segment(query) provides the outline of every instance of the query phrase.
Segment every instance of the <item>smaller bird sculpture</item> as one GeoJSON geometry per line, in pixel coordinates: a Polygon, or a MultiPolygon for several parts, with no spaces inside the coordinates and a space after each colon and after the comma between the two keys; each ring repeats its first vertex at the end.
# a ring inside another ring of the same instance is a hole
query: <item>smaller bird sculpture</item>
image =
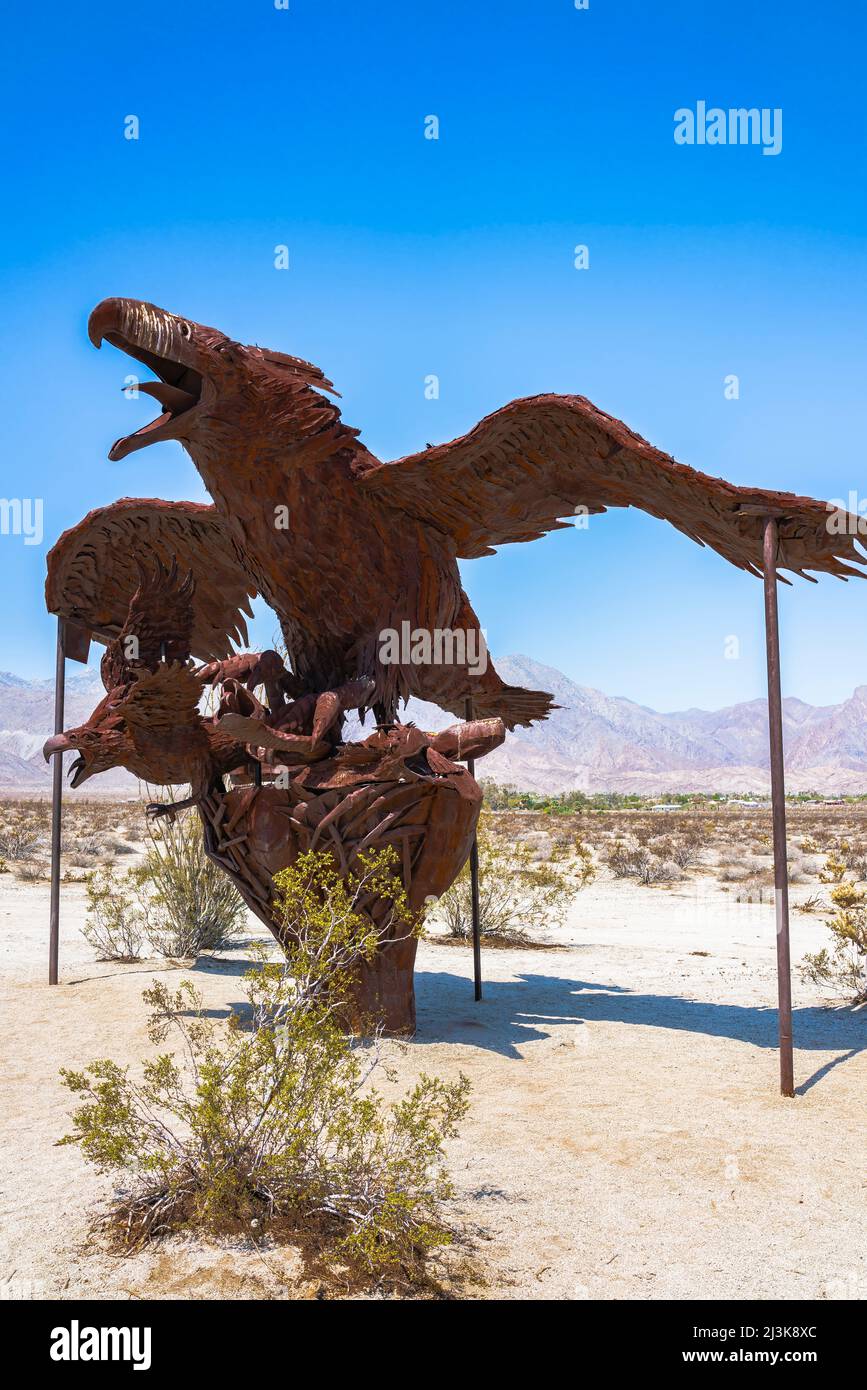
{"type": "Polygon", "coordinates": [[[190,785],[191,796],[182,803],[148,806],[150,815],[164,814],[196,803],[222,776],[250,761],[244,743],[221,725],[219,714],[208,717],[200,709],[204,687],[202,675],[191,667],[189,650],[195,588],[192,576],[180,577],[176,561],[167,569],[157,558],[151,571],[139,562],[140,582],[130,602],[126,621],[119,635],[108,644],[99,669],[107,693],[84,724],[52,736],[43,747],[45,759],[73,750],[77,755],[70,768],[70,785],[75,789],[95,775],[121,766],[151,785],[190,785]]]}

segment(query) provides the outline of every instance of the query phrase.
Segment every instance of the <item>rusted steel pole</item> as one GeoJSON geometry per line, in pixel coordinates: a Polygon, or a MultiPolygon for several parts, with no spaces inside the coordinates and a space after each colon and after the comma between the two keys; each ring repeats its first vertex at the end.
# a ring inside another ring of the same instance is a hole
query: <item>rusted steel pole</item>
{"type": "MultiPolygon", "coordinates": [[[[472,913],[474,996],[476,1003],[482,999],[479,882],[478,837],[474,836],[470,854],[470,866],[472,913]]],[[[466,697],[465,718],[469,722],[474,718],[472,697],[466,697]]],[[[470,775],[474,777],[474,759],[468,757],[467,765],[470,775]]]]}
{"type": "Polygon", "coordinates": [[[768,516],[764,520],[763,557],[770,755],[772,802],[778,989],[778,1013],[781,1095],[794,1097],[793,1055],[787,851],[782,710],[776,565],[778,549],[778,529],[776,517],[768,516]]]}
{"type": "MultiPolygon", "coordinates": [[[[56,985],[58,980],[60,883],[62,814],[63,766],[63,756],[61,752],[54,755],[52,775],[53,779],[51,835],[49,946],[49,985],[56,985]]],[[[57,626],[54,716],[54,734],[63,733],[64,723],[65,661],[63,619],[58,617],[57,626]]]]}

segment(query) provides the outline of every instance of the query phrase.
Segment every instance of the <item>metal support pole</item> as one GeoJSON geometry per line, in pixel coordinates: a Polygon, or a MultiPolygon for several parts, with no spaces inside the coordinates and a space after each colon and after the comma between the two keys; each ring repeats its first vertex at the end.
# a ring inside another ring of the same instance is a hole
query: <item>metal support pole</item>
{"type": "MultiPolygon", "coordinates": [[[[471,899],[472,903],[473,962],[474,976],[474,996],[476,1003],[482,999],[479,883],[478,836],[474,836],[470,854],[471,899]]],[[[466,719],[469,723],[473,718],[473,697],[466,697],[466,719]]],[[[467,767],[470,775],[474,777],[474,759],[467,758],[467,767]]]]}
{"type": "MultiPolygon", "coordinates": [[[[49,949],[49,985],[56,985],[58,980],[60,882],[63,773],[63,756],[61,752],[54,755],[52,776],[53,780],[52,797],[50,892],[49,949]]],[[[57,623],[54,722],[54,734],[63,733],[64,718],[65,662],[63,619],[58,617],[57,623]]]]}
{"type": "Polygon", "coordinates": [[[778,1010],[781,1095],[794,1097],[790,950],[782,705],[781,691],[776,566],[778,547],[778,529],[776,517],[768,516],[764,519],[763,556],[771,783],[772,801],[778,989],[778,1010]]]}

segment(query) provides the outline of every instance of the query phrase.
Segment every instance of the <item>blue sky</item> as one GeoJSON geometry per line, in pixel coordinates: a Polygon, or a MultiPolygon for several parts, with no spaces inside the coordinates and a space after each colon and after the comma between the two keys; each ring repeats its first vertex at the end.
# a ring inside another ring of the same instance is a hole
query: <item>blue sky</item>
{"type": "MultiPolygon", "coordinates": [[[[858,7],[840,3],[691,4],[553,0],[417,5],[309,0],[156,4],[143,10],[107,4],[21,8],[6,17],[3,137],[7,208],[1,224],[4,355],[3,495],[44,498],[44,544],[0,536],[0,669],[47,676],[53,665],[53,626],[42,600],[46,548],[89,509],[125,495],[203,498],[196,470],[177,444],[158,444],[114,465],[105,458],[111,442],[153,415],[153,402],[121,395],[126,360],[108,348],[97,355],[84,333],[88,310],[105,295],[140,296],[231,333],[317,361],[343,392],[342,412],[384,459],[460,434],[508,399],[541,391],[582,392],[684,462],[735,481],[830,497],[867,494],[862,401],[867,378],[863,62],[866,20],[858,7]],[[783,109],[783,152],[768,158],[756,146],[676,146],[673,112],[697,103],[783,109]],[[290,270],[274,270],[274,245],[290,246],[290,270]],[[439,116],[440,140],[424,140],[424,116],[439,116]],[[574,245],[590,247],[590,269],[573,268],[574,245]],[[122,138],[126,115],[140,117],[139,141],[122,138]],[[440,377],[440,399],[425,400],[426,375],[440,377]],[[740,377],[740,399],[724,398],[726,375],[740,377]]],[[[524,652],[587,684],[664,709],[718,706],[764,693],[761,585],[663,524],[630,510],[464,566],[465,584],[495,652],[524,652]],[[740,639],[740,659],[725,659],[727,637],[740,639]]],[[[829,580],[783,592],[784,691],[820,704],[838,700],[867,679],[864,626],[867,586],[829,580]]],[[[264,611],[254,628],[256,644],[270,642],[275,621],[264,611]]]]}

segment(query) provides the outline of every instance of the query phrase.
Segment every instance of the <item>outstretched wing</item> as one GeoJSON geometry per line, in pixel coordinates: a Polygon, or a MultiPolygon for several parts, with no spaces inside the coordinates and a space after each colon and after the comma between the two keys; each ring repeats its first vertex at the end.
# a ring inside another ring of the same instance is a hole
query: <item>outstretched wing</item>
{"type": "Polygon", "coordinates": [[[157,561],[169,571],[174,563],[183,576],[192,575],[190,650],[201,661],[224,659],[232,653],[232,644],[247,644],[246,614],[251,616],[249,599],[256,594],[255,586],[215,507],[198,503],[126,498],[92,512],[61,536],[47,556],[46,602],[49,611],[90,630],[97,639],[107,643],[119,637],[127,624],[131,603],[142,582],[142,570],[153,575],[157,561]]]}
{"type": "Polygon", "coordinates": [[[201,697],[201,683],[189,669],[180,664],[159,665],[153,673],[145,670],[131,672],[132,680],[117,707],[128,725],[148,730],[174,730],[184,726],[192,729],[201,727],[201,719],[198,710],[198,702],[201,697]]]}
{"type": "Polygon", "coordinates": [[[632,505],[669,522],[697,542],[710,546],[736,566],[757,574],[762,566],[762,514],[770,510],[779,517],[779,566],[802,574],[808,568],[842,576],[863,574],[853,566],[864,562],[854,543],[858,527],[829,526],[828,504],[784,493],[739,487],[701,473],[662,453],[619,421],[580,396],[543,395],[514,401],[481,421],[470,433],[449,443],[359,473],[360,490],[454,537],[457,556],[469,558],[490,554],[497,544],[535,539],[547,531],[561,528],[579,509],[591,513],[632,505]]]}
{"type": "Polygon", "coordinates": [[[152,568],[140,565],[140,583],[131,600],[127,619],[119,637],[108,643],[101,662],[101,673],[106,689],[112,691],[129,679],[133,669],[154,671],[161,662],[189,664],[194,617],[195,582],[190,571],[185,577],[178,572],[177,558],[167,570],[156,556],[152,568]]]}

